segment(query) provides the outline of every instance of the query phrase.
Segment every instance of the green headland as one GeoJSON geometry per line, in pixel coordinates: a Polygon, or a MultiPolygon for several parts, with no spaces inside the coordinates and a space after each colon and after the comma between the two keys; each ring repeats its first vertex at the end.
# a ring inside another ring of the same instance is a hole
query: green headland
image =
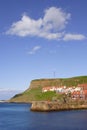
{"type": "MultiPolygon", "coordinates": [[[[87,76],[79,76],[77,77],[67,78],[63,78],[47,79],[36,79],[31,81],[29,88],[22,93],[16,95],[9,100],[9,102],[24,102],[26,103],[34,101],[50,101],[57,100],[63,102],[64,95],[63,94],[59,94],[54,92],[49,92],[51,91],[43,93],[42,90],[43,87],[52,86],[64,86],[68,87],[75,86],[75,88],[78,84],[82,84],[87,83],[87,76]]],[[[67,97],[66,97],[68,102],[68,100],[70,99],[67,97]]]]}

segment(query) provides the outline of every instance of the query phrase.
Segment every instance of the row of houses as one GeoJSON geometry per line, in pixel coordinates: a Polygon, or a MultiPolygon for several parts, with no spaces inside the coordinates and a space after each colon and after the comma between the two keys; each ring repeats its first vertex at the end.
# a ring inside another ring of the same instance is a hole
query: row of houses
{"type": "Polygon", "coordinates": [[[87,97],[87,84],[78,84],[77,87],[73,86],[69,87],[63,86],[57,86],[59,87],[55,86],[51,86],[45,87],[42,88],[42,92],[53,91],[55,91],[57,93],[63,93],[67,95],[67,94],[71,94],[71,96],[73,99],[77,98],[81,98],[86,99],[87,97]]]}

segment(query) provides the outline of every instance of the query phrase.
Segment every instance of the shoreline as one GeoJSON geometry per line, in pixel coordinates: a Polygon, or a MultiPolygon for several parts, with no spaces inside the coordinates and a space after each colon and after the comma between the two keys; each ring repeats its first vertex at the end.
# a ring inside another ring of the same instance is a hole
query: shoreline
{"type": "Polygon", "coordinates": [[[60,111],[65,111],[74,110],[78,110],[87,109],[87,103],[83,104],[85,103],[81,104],[80,104],[76,102],[73,102],[76,104],[61,103],[49,101],[38,101],[24,102],[15,102],[3,101],[5,102],[0,102],[1,103],[10,103],[23,104],[21,103],[26,104],[31,104],[30,109],[31,111],[38,112],[45,112],[60,111]]]}
{"type": "Polygon", "coordinates": [[[46,102],[42,101],[34,101],[34,103],[33,101],[30,109],[31,111],[44,112],[58,111],[74,110],[87,109],[87,104],[81,104],[83,105],[76,104],[78,105],[71,104],[73,105],[69,104],[59,104],[56,102],[48,102],[44,101],[46,102]]]}

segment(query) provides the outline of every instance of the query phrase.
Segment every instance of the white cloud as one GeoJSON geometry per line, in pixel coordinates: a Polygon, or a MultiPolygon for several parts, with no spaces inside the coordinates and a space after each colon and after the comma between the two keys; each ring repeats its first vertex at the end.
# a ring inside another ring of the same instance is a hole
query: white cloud
{"type": "Polygon", "coordinates": [[[28,52],[28,54],[32,54],[31,55],[36,53],[41,47],[42,46],[37,46],[33,47],[31,51],[28,52]]]}
{"type": "Polygon", "coordinates": [[[33,35],[31,36],[37,35],[42,23],[42,20],[40,19],[36,21],[25,15],[24,15],[21,20],[17,22],[12,24],[11,28],[7,31],[7,34],[18,35],[18,36],[22,36],[33,35]]]}
{"type": "MultiPolygon", "coordinates": [[[[15,35],[23,37],[28,36],[35,36],[45,38],[50,40],[54,39],[67,41],[70,40],[81,40],[85,39],[85,36],[81,34],[65,34],[64,31],[66,30],[64,30],[69,21],[71,17],[71,14],[69,13],[67,13],[60,8],[55,7],[51,7],[49,8],[44,11],[44,16],[36,20],[31,18],[25,14],[22,17],[19,21],[13,23],[10,28],[6,33],[6,34],[15,35]]],[[[31,53],[33,53],[32,51],[31,53]]]]}
{"type": "Polygon", "coordinates": [[[48,8],[46,11],[45,9],[45,13],[43,17],[44,18],[40,18],[37,20],[35,20],[24,14],[21,19],[20,21],[19,19],[19,21],[12,24],[10,29],[6,32],[6,34],[15,35],[23,37],[28,36],[35,36],[42,37],[48,39],[60,39],[62,36],[63,32],[59,32],[61,31],[65,28],[67,23],[68,23],[68,21],[70,18],[70,13],[68,13],[64,12],[61,8],[52,7],[48,8]]]}
{"type": "Polygon", "coordinates": [[[68,23],[68,19],[69,20],[71,15],[69,14],[71,13],[67,13],[65,12],[60,8],[52,7],[48,9],[45,11],[45,14],[43,20],[44,28],[47,30],[51,30],[51,29],[55,31],[53,32],[58,31],[64,29],[67,23],[68,23]]]}
{"type": "Polygon", "coordinates": [[[86,37],[84,35],[80,34],[65,34],[65,35],[63,39],[64,41],[77,40],[84,40],[86,37]]]}

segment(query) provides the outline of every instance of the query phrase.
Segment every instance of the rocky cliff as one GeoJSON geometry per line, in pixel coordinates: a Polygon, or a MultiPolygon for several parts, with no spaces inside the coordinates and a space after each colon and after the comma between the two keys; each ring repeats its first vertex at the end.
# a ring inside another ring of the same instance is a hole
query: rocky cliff
{"type": "Polygon", "coordinates": [[[62,85],[66,86],[64,85],[69,86],[77,86],[79,84],[83,83],[87,83],[87,76],[77,76],[79,77],[66,78],[62,78],[48,79],[38,79],[32,80],[28,89],[28,90],[31,89],[40,87],[40,88],[48,86],[64,86],[62,85]]]}
{"type": "Polygon", "coordinates": [[[44,112],[49,111],[55,111],[68,110],[72,110],[83,109],[87,109],[87,103],[82,104],[76,103],[78,104],[60,104],[57,102],[49,102],[45,101],[45,102],[34,101],[33,103],[32,101],[31,110],[32,111],[40,111],[44,112]]]}
{"type": "Polygon", "coordinates": [[[51,86],[55,85],[58,86],[56,85],[61,84],[61,80],[63,79],[38,79],[36,80],[32,80],[30,84],[29,89],[31,89],[41,87],[41,88],[47,86],[51,86]]]}

